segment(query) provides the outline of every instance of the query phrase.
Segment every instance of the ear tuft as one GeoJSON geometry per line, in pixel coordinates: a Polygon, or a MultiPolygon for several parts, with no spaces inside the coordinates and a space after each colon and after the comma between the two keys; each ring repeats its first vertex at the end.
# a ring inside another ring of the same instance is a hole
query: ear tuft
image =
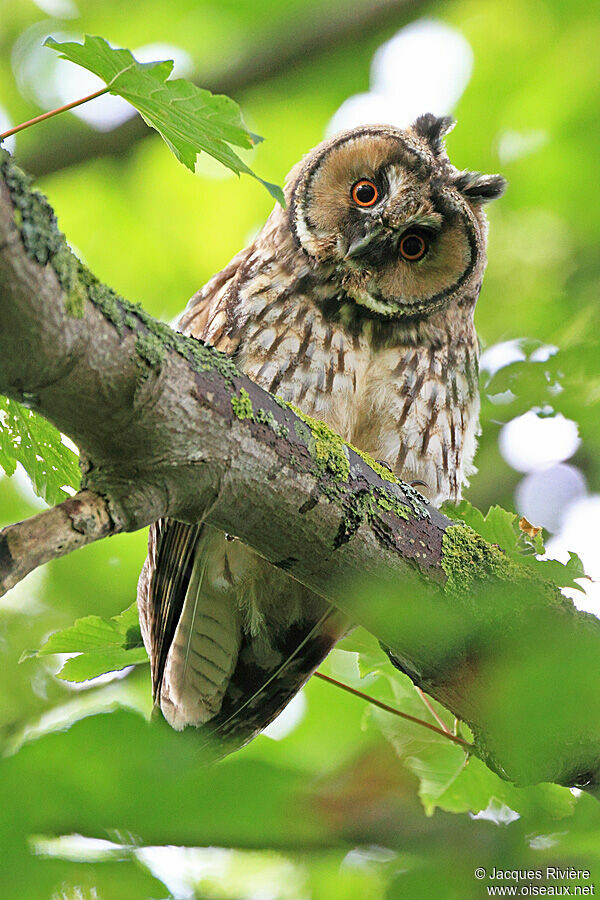
{"type": "Polygon", "coordinates": [[[455,122],[450,116],[438,117],[429,112],[418,117],[413,126],[414,130],[428,142],[434,154],[439,155],[443,149],[443,137],[455,126],[455,122]]]}
{"type": "Polygon", "coordinates": [[[487,203],[501,196],[507,188],[507,181],[503,176],[496,174],[482,174],[478,172],[464,171],[458,174],[454,181],[454,185],[465,197],[473,202],[482,203],[487,203]]]}

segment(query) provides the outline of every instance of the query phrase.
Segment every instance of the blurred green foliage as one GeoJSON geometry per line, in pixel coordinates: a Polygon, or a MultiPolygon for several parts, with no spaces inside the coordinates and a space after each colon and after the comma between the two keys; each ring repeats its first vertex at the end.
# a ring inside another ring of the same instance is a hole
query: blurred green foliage
{"type": "MultiPolygon", "coordinates": [[[[51,634],[93,614],[109,621],[131,604],[146,545],[142,533],[104,540],[33,574],[1,601],[0,636],[4,676],[0,683],[0,733],[7,757],[2,762],[0,893],[5,898],[78,897],[120,898],[182,896],[248,898],[268,889],[273,898],[478,898],[486,895],[474,868],[538,869],[557,864],[591,869],[591,883],[600,884],[600,812],[596,800],[550,785],[521,789],[507,784],[450,742],[378,711],[313,678],[304,690],[297,725],[278,741],[264,735],[217,766],[205,767],[194,735],[146,724],[151,702],[147,666],[139,665],[115,678],[74,686],[55,677],[61,663],[51,656],[18,661],[23,648],[40,648],[51,634]],[[166,875],[147,846],[188,845],[187,889],[161,886],[181,874],[182,856],[171,850],[166,875]],[[113,843],[103,846],[54,840],[75,833],[113,843]]],[[[474,75],[454,112],[459,124],[447,141],[455,165],[506,174],[511,184],[505,198],[490,208],[489,264],[476,317],[483,345],[523,339],[527,357],[484,380],[483,432],[469,500],[482,510],[493,504],[510,508],[517,478],[498,451],[498,428],[523,411],[548,405],[577,421],[583,441],[575,459],[593,491],[600,487],[599,208],[597,202],[600,18],[588,0],[450,0],[411,8],[456,26],[474,48],[474,75]],[[528,357],[546,343],[559,349],[545,362],[528,357]]],[[[196,178],[172,161],[159,138],[150,138],[119,158],[103,157],[41,179],[64,232],[96,275],[167,322],[176,316],[193,292],[245,245],[269,213],[270,199],[261,187],[201,162],[196,178]]],[[[142,0],[133,7],[113,0],[55,4],[52,19],[30,0],[0,0],[0,103],[14,124],[61,103],[49,66],[34,50],[49,33],[59,40],[92,32],[130,49],[159,41],[187,50],[201,82],[294,36],[313,16],[343,17],[357,5],[339,0],[214,2],[142,0]],[[72,6],[78,16],[59,17],[72,6]]],[[[363,41],[329,50],[237,96],[249,128],[267,138],[243,160],[279,185],[292,165],[323,137],[330,116],[349,95],[368,89],[372,53],[395,29],[368,31],[363,41]]],[[[360,629],[330,656],[324,671],[422,718],[431,715],[409,681],[391,669],[374,639],[360,629]]],[[[568,725],[572,695],[560,674],[574,648],[541,642],[540,649],[557,673],[532,709],[515,702],[514,730],[568,725]]],[[[1,524],[22,519],[40,506],[21,479],[0,479],[1,524]]],[[[18,137],[17,156],[43,150],[47,136],[61,133],[60,117],[18,137]]],[[[506,704],[519,690],[506,660],[505,695],[489,701],[506,704]]],[[[449,714],[436,705],[436,713],[452,728],[449,714]]],[[[581,659],[582,680],[592,661],[581,659]]]]}

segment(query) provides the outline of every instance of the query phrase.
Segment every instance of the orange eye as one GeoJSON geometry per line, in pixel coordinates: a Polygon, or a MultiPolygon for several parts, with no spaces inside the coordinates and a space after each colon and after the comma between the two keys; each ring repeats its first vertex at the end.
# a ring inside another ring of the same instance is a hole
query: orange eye
{"type": "Polygon", "coordinates": [[[354,184],[351,190],[351,196],[353,200],[358,206],[365,207],[370,207],[375,204],[379,196],[378,188],[371,180],[363,179],[354,184]]]}
{"type": "Polygon", "coordinates": [[[399,245],[400,253],[405,260],[410,261],[418,261],[424,257],[428,249],[428,245],[422,235],[414,232],[408,232],[402,238],[399,245]]]}

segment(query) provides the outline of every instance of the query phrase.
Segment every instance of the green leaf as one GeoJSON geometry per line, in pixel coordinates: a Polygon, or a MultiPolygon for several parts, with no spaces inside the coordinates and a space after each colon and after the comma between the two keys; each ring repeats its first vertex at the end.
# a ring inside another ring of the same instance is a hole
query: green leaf
{"type": "Polygon", "coordinates": [[[30,479],[35,492],[51,506],[65,499],[68,495],[62,488],[66,485],[76,489],[79,485],[80,477],[77,455],[63,443],[60,432],[45,419],[13,400],[0,396],[0,464],[8,476],[14,474],[17,461],[22,464],[30,479]]]}
{"type": "Polygon", "coordinates": [[[521,788],[503,780],[489,769],[477,757],[471,757],[455,779],[451,780],[435,797],[435,805],[448,812],[456,813],[471,812],[476,813],[491,807],[507,807],[520,815],[526,815],[532,818],[543,813],[555,819],[560,819],[572,815],[576,800],[568,788],[552,784],[542,784],[521,788]]]}
{"type": "Polygon", "coordinates": [[[165,844],[283,849],[340,847],[340,828],[314,800],[314,790],[304,771],[296,767],[238,755],[223,763],[209,767],[196,728],[176,733],[163,722],[147,723],[139,714],[118,709],[112,713],[90,716],[61,731],[28,742],[14,755],[0,759],[3,799],[0,811],[0,833],[3,839],[0,857],[0,879],[2,900],[31,900],[55,896],[117,898],[166,897],[166,891],[144,884],[133,885],[133,873],[127,878],[127,862],[121,863],[125,887],[113,889],[104,879],[118,862],[86,863],[76,864],[30,852],[31,837],[79,834],[91,838],[122,840],[130,846],[165,844]],[[57,891],[62,879],[70,885],[91,885],[89,890],[57,891]],[[95,870],[101,887],[92,892],[95,870]]]}
{"type": "MultiPolygon", "coordinates": [[[[446,738],[415,723],[411,723],[378,709],[373,709],[372,715],[386,739],[390,742],[407,767],[419,780],[419,794],[427,815],[432,815],[441,797],[463,770],[467,758],[463,749],[446,738]]],[[[391,687],[394,703],[401,711],[436,724],[416,689],[407,676],[395,671],[385,672],[385,678],[391,687]]],[[[450,724],[451,717],[440,708],[440,712],[450,724]]]]}
{"type": "Polygon", "coordinates": [[[135,603],[118,615],[107,620],[93,614],[77,620],[74,625],[52,634],[44,645],[37,651],[27,651],[21,656],[21,661],[32,656],[42,657],[60,653],[77,653],[78,655],[66,661],[57,676],[63,680],[79,682],[130,666],[147,662],[147,656],[141,636],[138,618],[137,607],[135,603]]]}
{"type": "Polygon", "coordinates": [[[58,42],[49,36],[44,44],[59,52],[60,56],[89,70],[104,80],[111,93],[122,97],[135,107],[148,125],[157,130],[179,161],[194,172],[197,153],[205,152],[239,175],[244,172],[260,181],[277,201],[285,208],[285,202],[281,188],[260,178],[241,160],[230,145],[248,149],[253,147],[258,138],[245,127],[238,104],[226,96],[214,94],[182,79],[166,80],[172,71],[173,61],[140,64],[127,49],[112,48],[102,37],[86,35],[83,44],[72,42],[58,42]]]}
{"type": "Polygon", "coordinates": [[[529,565],[534,565],[541,576],[553,582],[558,587],[567,587],[581,591],[585,591],[583,587],[574,580],[576,579],[587,578],[582,562],[576,553],[569,551],[569,559],[566,564],[554,559],[540,560],[531,557],[527,557],[523,560],[529,565]]]}
{"type": "Polygon", "coordinates": [[[361,680],[371,673],[380,672],[383,667],[389,666],[389,660],[377,638],[363,628],[359,627],[346,636],[336,645],[336,649],[356,653],[358,657],[358,669],[361,680]]]}

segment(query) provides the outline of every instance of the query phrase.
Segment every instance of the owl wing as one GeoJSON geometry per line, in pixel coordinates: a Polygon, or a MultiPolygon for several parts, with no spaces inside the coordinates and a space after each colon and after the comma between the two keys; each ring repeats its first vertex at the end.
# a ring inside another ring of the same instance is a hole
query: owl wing
{"type": "MultiPolygon", "coordinates": [[[[339,613],[282,572],[275,569],[239,542],[230,542],[222,532],[204,524],[190,525],[166,518],[150,527],[148,554],[138,583],[138,603],[143,640],[150,657],[154,700],[174,729],[195,725],[233,746],[241,746],[262,730],[281,711],[347,629],[347,622],[339,613]]],[[[236,353],[240,343],[234,332],[235,313],[251,247],[234,258],[231,263],[192,298],[179,323],[181,328],[231,356],[236,353]]]]}

